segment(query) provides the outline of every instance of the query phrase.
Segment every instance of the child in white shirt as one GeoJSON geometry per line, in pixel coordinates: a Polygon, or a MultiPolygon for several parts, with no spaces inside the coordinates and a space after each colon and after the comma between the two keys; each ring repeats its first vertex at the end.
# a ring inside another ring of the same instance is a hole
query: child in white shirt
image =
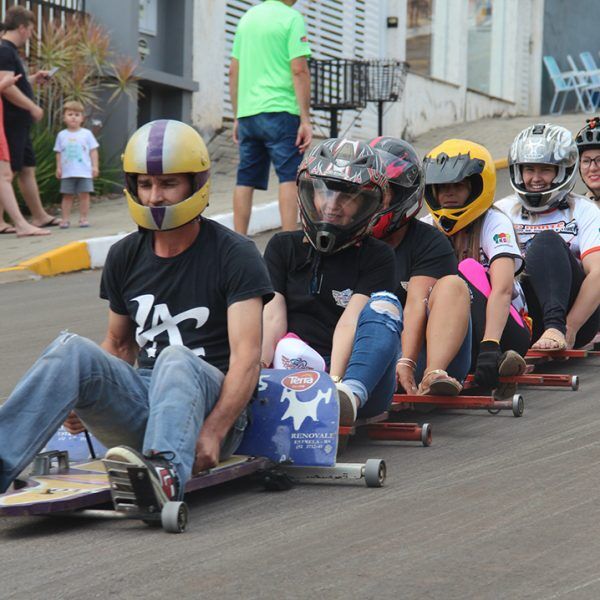
{"type": "Polygon", "coordinates": [[[60,228],[65,229],[70,226],[70,217],[74,197],[79,195],[80,227],[89,227],[88,219],[90,202],[90,192],[94,192],[93,179],[99,175],[98,160],[98,142],[91,131],[81,126],[84,120],[84,107],[79,101],[69,101],[64,104],[64,121],[67,128],[59,132],[54,147],[57,162],[56,177],[61,180],[60,191],[63,196],[61,205],[62,215],[60,228]]]}

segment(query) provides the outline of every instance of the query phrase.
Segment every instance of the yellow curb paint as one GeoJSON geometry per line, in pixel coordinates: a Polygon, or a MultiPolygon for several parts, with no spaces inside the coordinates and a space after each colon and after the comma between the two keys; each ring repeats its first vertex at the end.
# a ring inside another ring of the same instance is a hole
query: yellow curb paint
{"type": "Polygon", "coordinates": [[[19,264],[19,267],[28,269],[42,276],[49,276],[69,272],[88,269],[91,267],[91,263],[87,245],[85,241],[77,241],[50,251],[23,262],[19,264]]]}
{"type": "Polygon", "coordinates": [[[504,169],[508,167],[508,159],[506,158],[501,158],[503,159],[498,159],[494,161],[495,166],[496,170],[504,169]]]}

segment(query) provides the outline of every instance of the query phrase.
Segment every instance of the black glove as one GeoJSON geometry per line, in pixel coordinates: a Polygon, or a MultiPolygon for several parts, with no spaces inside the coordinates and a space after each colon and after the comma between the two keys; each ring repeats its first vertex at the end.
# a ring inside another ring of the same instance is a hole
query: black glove
{"type": "Polygon", "coordinates": [[[474,375],[475,382],[480,386],[487,389],[495,389],[498,385],[498,368],[502,352],[498,343],[494,341],[484,341],[481,342],[474,375]]]}

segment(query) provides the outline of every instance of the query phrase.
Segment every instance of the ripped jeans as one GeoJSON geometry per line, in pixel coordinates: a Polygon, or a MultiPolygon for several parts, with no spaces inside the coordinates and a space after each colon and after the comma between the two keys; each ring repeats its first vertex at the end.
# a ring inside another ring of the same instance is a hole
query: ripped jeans
{"type": "MultiPolygon", "coordinates": [[[[156,361],[153,369],[135,369],[124,361],[108,353],[92,341],[70,333],[63,333],[45,349],[43,353],[17,385],[0,410],[0,492],[4,491],[44,446],[73,409],[95,436],[108,448],[117,445],[128,445],[144,453],[168,451],[175,453],[173,463],[177,470],[182,490],[190,477],[195,457],[195,445],[204,420],[218,401],[224,376],[222,372],[194,354],[185,346],[171,346],[163,350],[156,361]]],[[[233,453],[241,441],[247,418],[244,410],[220,447],[222,459],[233,453]]]]}
{"type": "Polygon", "coordinates": [[[361,408],[357,411],[360,418],[374,416],[389,409],[396,386],[396,365],[400,351],[400,336],[402,329],[402,307],[396,295],[386,292],[377,292],[372,295],[359,317],[352,352],[343,380],[356,394],[361,401],[361,408]]]}

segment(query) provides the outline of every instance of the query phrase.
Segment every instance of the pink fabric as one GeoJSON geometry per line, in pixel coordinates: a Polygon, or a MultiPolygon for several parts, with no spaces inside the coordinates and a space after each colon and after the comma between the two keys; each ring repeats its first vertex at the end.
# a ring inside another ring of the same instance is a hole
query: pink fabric
{"type": "MultiPolygon", "coordinates": [[[[460,262],[458,267],[461,274],[477,289],[488,298],[491,292],[491,286],[486,272],[483,266],[471,257],[460,262]]],[[[518,311],[511,305],[509,310],[510,314],[520,327],[526,327],[518,311]]]]}

